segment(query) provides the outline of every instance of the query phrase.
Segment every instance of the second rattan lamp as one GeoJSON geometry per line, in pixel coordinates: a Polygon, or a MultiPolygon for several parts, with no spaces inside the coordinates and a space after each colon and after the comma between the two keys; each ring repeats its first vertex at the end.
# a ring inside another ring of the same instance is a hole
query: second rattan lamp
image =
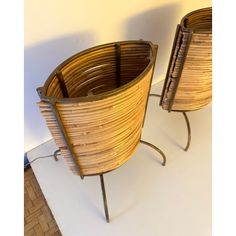
{"type": "MultiPolygon", "coordinates": [[[[189,147],[191,136],[190,124],[186,112],[197,110],[205,106],[211,102],[212,94],[212,8],[204,8],[192,12],[184,16],[177,28],[174,41],[164,85],[161,97],[160,104],[164,110],[179,112],[183,112],[187,124],[188,132],[188,141],[184,151],[187,151],[189,147]]],[[[158,96],[155,93],[150,95],[158,96]]]]}

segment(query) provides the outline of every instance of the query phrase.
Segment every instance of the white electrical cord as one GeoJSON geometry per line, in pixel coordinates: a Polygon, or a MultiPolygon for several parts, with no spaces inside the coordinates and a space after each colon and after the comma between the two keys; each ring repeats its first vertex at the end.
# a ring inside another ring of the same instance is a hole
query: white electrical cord
{"type": "Polygon", "coordinates": [[[57,156],[60,155],[61,155],[59,148],[58,150],[56,150],[53,154],[44,156],[40,156],[36,158],[31,161],[29,161],[25,166],[24,164],[24,168],[28,166],[35,161],[39,159],[45,158],[54,157],[56,161],[58,160],[57,156]]]}

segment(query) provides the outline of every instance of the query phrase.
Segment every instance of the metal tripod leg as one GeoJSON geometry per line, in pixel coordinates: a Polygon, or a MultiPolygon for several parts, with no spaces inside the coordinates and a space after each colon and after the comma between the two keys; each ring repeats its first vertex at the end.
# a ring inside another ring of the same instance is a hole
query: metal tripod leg
{"type": "MultiPolygon", "coordinates": [[[[191,132],[190,123],[186,113],[184,112],[182,112],[184,116],[187,126],[188,134],[188,138],[186,146],[184,149],[184,151],[187,151],[189,148],[191,140],[191,132]]],[[[149,96],[160,97],[162,96],[158,94],[149,94],[149,96]]]]}
{"type": "Polygon", "coordinates": [[[103,174],[100,175],[101,186],[103,197],[104,208],[106,219],[106,220],[109,224],[109,216],[107,203],[106,194],[105,187],[104,183],[103,174]]]}
{"type": "Polygon", "coordinates": [[[185,112],[183,112],[184,117],[187,125],[188,133],[188,138],[186,148],[185,146],[184,150],[187,151],[190,145],[191,139],[191,130],[189,120],[185,112]]]}
{"type": "Polygon", "coordinates": [[[150,143],[143,140],[140,140],[140,142],[144,144],[149,146],[150,147],[154,149],[159,153],[160,153],[163,159],[162,165],[165,166],[166,164],[166,158],[164,153],[158,148],[154,145],[150,143]]]}

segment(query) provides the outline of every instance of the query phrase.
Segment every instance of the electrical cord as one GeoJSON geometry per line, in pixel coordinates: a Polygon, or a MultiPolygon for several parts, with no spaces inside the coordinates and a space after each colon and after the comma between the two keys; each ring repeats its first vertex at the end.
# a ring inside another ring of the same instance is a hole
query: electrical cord
{"type": "Polygon", "coordinates": [[[61,155],[59,148],[58,150],[56,150],[53,154],[44,156],[40,156],[36,158],[31,161],[28,162],[28,163],[24,165],[24,168],[28,167],[30,165],[37,160],[40,159],[52,157],[54,157],[55,160],[58,161],[58,155],[61,155]]]}

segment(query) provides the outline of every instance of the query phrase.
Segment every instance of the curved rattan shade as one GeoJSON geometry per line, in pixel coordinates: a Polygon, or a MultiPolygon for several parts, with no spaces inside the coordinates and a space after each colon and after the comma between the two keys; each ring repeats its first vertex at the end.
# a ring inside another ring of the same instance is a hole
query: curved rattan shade
{"type": "Polygon", "coordinates": [[[165,109],[171,111],[171,110],[178,111],[190,111],[199,109],[211,102],[212,94],[212,8],[205,8],[190,13],[183,17],[180,25],[178,25],[170,59],[169,65],[162,94],[160,105],[165,109]]]}
{"type": "Polygon", "coordinates": [[[98,46],[84,51],[70,58],[57,67],[39,91],[41,99],[39,105],[41,112],[54,139],[73,172],[82,176],[100,174],[115,169],[127,161],[131,156],[140,141],[141,131],[144,119],[147,101],[155,62],[156,49],[150,42],[140,41],[126,41],[98,46]]]}

